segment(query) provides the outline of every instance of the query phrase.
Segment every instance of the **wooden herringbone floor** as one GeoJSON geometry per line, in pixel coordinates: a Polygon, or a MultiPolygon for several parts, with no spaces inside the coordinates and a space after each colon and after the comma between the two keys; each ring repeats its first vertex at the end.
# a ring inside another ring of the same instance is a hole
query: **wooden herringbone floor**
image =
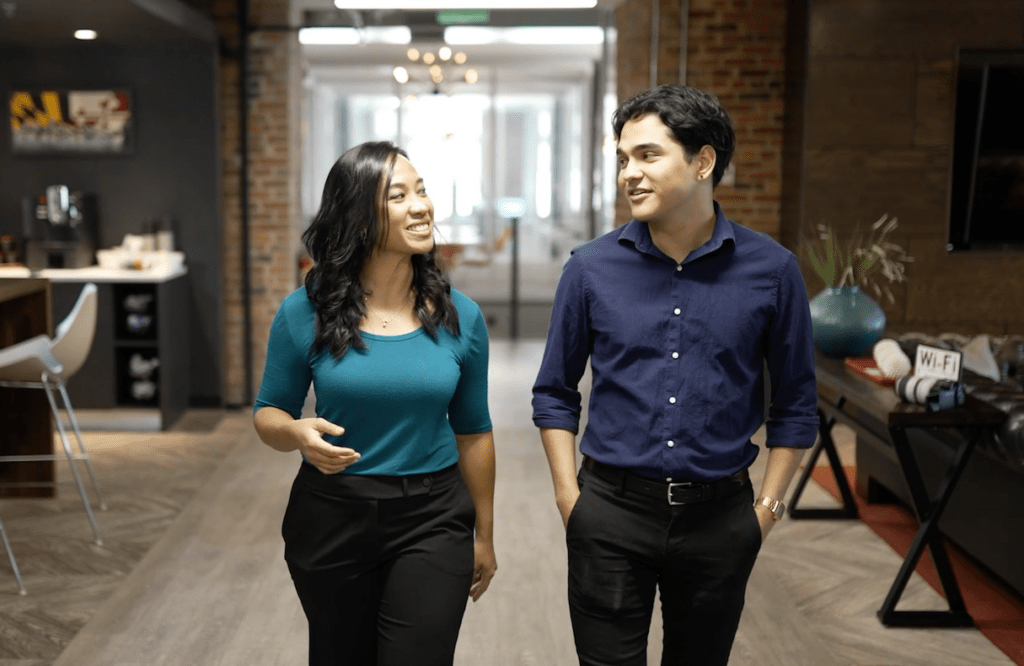
{"type": "MultiPolygon", "coordinates": [[[[0,557],[0,666],[298,666],[305,663],[305,624],[282,561],[279,524],[298,457],[271,451],[256,440],[247,413],[222,413],[218,422],[195,432],[145,433],[86,433],[110,509],[98,515],[104,546],[91,545],[88,524],[65,472],[59,500],[2,500],[0,510],[25,575],[29,596],[20,598],[5,562],[0,557]]],[[[764,546],[749,587],[747,606],[733,653],[732,666],[783,664],[790,666],[1002,666],[1012,663],[974,629],[886,629],[874,616],[902,560],[860,521],[786,521],[780,522],[764,546]]],[[[498,450],[496,545],[501,569],[486,596],[467,610],[456,661],[457,666],[568,666],[575,663],[565,597],[565,557],[562,527],[554,508],[546,462],[530,417],[530,389],[543,346],[539,343],[492,344],[491,403],[498,450]]],[[[916,576],[902,598],[909,608],[943,608],[943,600],[916,576]]],[[[835,505],[828,494],[811,483],[801,506],[835,505]]],[[[658,621],[651,629],[650,664],[660,663],[658,621]]],[[[840,430],[841,456],[852,458],[852,435],[840,430]]],[[[751,470],[757,484],[763,472],[763,455],[751,470]]]]}

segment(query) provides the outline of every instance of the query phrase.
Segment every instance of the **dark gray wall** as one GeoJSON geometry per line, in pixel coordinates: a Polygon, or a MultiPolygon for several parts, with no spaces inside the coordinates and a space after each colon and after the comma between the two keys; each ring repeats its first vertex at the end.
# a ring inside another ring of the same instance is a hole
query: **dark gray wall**
{"type": "Polygon", "coordinates": [[[171,217],[175,222],[177,248],[185,252],[191,293],[190,331],[191,365],[191,401],[195,404],[220,404],[223,395],[221,377],[222,300],[221,289],[221,210],[216,46],[211,43],[123,48],[86,46],[66,49],[0,48],[0,88],[4,109],[0,134],[0,232],[21,237],[20,197],[43,192],[48,184],[60,183],[96,195],[99,211],[99,247],[118,245],[125,233],[137,233],[157,218],[171,217]],[[121,157],[12,157],[8,103],[10,90],[50,88],[128,88],[132,91],[134,110],[134,154],[121,157]]]}

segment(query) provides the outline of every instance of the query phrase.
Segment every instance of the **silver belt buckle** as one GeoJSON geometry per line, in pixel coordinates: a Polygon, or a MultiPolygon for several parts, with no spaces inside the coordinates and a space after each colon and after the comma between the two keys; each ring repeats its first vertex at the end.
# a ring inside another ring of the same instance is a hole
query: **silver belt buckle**
{"type": "Polygon", "coordinates": [[[679,486],[691,486],[695,484],[692,482],[679,482],[677,483],[669,483],[667,489],[667,500],[669,505],[675,506],[685,504],[682,502],[674,502],[672,498],[672,488],[679,486]]]}

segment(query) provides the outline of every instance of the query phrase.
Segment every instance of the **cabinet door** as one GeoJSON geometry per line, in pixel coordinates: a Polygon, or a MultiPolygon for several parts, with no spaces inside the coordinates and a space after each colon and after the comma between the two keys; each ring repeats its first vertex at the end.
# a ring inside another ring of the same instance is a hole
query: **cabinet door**
{"type": "MultiPolygon", "coordinates": [[[[112,293],[112,284],[97,283],[97,321],[92,346],[85,362],[79,371],[67,381],[67,389],[74,408],[87,409],[110,408],[116,406],[116,391],[114,379],[112,293]]],[[[62,283],[52,282],[51,287],[51,309],[55,328],[70,312],[78,298],[84,285],[80,283],[62,283]]]]}
{"type": "Polygon", "coordinates": [[[161,417],[164,429],[170,428],[187,409],[191,385],[189,340],[190,330],[190,301],[187,275],[158,284],[157,299],[158,336],[160,341],[161,372],[159,385],[161,417]]]}

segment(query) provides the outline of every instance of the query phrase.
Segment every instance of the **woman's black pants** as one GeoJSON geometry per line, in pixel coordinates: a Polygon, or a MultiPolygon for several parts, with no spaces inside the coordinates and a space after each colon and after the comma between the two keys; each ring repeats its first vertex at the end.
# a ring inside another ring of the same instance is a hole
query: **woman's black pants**
{"type": "Polygon", "coordinates": [[[392,477],[346,474],[326,475],[304,461],[293,485],[282,528],[286,561],[309,625],[309,666],[451,666],[460,625],[466,606],[473,573],[475,508],[456,465],[432,474],[392,477]]]}
{"type": "Polygon", "coordinates": [[[753,491],[749,480],[730,483],[729,493],[706,502],[670,506],[666,497],[647,496],[610,482],[585,468],[580,471],[581,494],[569,518],[566,531],[569,575],[568,596],[576,647],[581,666],[645,666],[655,591],[659,592],[663,618],[662,666],[726,666],[744,603],[746,585],[761,544],[761,531],[753,506],[753,491]]]}

